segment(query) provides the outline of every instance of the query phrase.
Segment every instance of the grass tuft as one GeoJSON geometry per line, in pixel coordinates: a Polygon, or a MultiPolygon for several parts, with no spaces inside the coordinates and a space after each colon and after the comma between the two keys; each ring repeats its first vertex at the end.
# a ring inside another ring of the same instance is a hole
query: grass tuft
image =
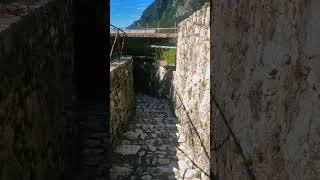
{"type": "Polygon", "coordinates": [[[201,178],[201,171],[198,169],[196,169],[195,176],[195,178],[201,178]]]}
{"type": "Polygon", "coordinates": [[[162,59],[167,62],[167,64],[171,65],[175,65],[176,55],[176,50],[174,49],[165,49],[167,50],[163,50],[161,53],[161,59],[162,59]]]}

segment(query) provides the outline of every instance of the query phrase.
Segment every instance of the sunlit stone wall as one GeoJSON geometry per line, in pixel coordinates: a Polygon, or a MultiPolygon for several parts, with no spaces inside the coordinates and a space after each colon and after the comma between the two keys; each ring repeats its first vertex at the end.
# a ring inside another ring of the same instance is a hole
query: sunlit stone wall
{"type": "Polygon", "coordinates": [[[210,163],[209,165],[210,131],[210,78],[210,24],[210,7],[208,3],[199,10],[179,24],[178,40],[177,45],[177,51],[176,70],[173,76],[173,85],[171,90],[175,112],[177,117],[180,122],[182,135],[192,154],[192,158],[196,164],[203,171],[201,175],[202,179],[210,179],[205,174],[209,175],[210,163]]]}

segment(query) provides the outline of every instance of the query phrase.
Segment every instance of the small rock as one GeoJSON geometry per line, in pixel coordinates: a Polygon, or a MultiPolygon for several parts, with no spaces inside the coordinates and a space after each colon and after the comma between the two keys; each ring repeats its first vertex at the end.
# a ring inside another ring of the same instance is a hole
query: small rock
{"type": "Polygon", "coordinates": [[[142,133],[141,135],[140,133],[140,138],[142,139],[146,139],[145,138],[147,135],[144,133],[142,133]]]}
{"type": "Polygon", "coordinates": [[[149,145],[149,149],[152,151],[155,151],[156,149],[156,147],[152,145],[149,145]]]}
{"type": "Polygon", "coordinates": [[[138,134],[142,134],[144,132],[140,129],[136,129],[135,132],[138,134]]]}
{"type": "Polygon", "coordinates": [[[157,142],[160,144],[164,143],[163,142],[163,140],[159,138],[158,137],[157,142]]]}
{"type": "Polygon", "coordinates": [[[138,153],[138,154],[140,157],[144,155],[145,153],[145,151],[143,150],[138,153]]]}
{"type": "Polygon", "coordinates": [[[169,163],[169,159],[160,159],[158,160],[159,164],[164,165],[170,164],[169,163]]]}
{"type": "Polygon", "coordinates": [[[116,148],[115,152],[119,153],[123,155],[136,154],[137,154],[137,153],[141,148],[141,146],[139,145],[121,145],[116,148]]]}
{"type": "Polygon", "coordinates": [[[151,180],[152,178],[152,176],[150,175],[145,175],[140,178],[143,180],[151,180]]]}
{"type": "Polygon", "coordinates": [[[161,149],[162,151],[167,149],[167,146],[165,145],[163,145],[159,147],[160,151],[161,149]]]}
{"type": "Polygon", "coordinates": [[[137,139],[137,136],[140,134],[132,131],[129,131],[123,134],[123,135],[129,139],[137,139]]]}
{"type": "Polygon", "coordinates": [[[167,154],[167,152],[163,151],[156,151],[156,154],[167,154]]]}
{"type": "Polygon", "coordinates": [[[158,154],[157,157],[162,158],[164,158],[166,156],[162,154],[158,154]]]}
{"type": "Polygon", "coordinates": [[[169,168],[164,166],[159,166],[161,167],[157,167],[157,168],[161,174],[167,173],[171,171],[170,170],[169,168]]]}

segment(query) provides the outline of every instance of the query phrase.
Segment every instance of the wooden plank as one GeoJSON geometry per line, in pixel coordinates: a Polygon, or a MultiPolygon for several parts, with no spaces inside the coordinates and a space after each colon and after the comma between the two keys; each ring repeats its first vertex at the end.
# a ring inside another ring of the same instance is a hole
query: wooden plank
{"type": "Polygon", "coordinates": [[[163,46],[151,45],[151,48],[156,48],[169,49],[176,49],[176,47],[174,46],[163,46]]]}

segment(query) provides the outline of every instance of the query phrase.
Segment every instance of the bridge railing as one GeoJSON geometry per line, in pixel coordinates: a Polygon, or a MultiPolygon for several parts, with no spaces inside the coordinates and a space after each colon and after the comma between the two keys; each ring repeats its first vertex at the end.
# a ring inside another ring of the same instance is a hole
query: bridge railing
{"type": "MultiPolygon", "coordinates": [[[[126,28],[118,28],[120,29],[124,32],[128,34],[133,33],[163,33],[163,34],[170,33],[177,33],[178,28],[176,27],[172,27],[174,28],[131,28],[133,29],[129,28],[130,29],[126,28]]],[[[116,30],[110,29],[110,33],[112,34],[116,34],[117,33],[116,30]]]]}
{"type": "Polygon", "coordinates": [[[113,59],[119,58],[119,60],[121,56],[126,56],[125,38],[127,37],[127,33],[123,30],[122,29],[115,26],[111,24],[110,25],[110,32],[112,32],[115,34],[115,38],[112,40],[111,38],[110,45],[111,43],[110,56],[110,60],[115,60],[113,59]]]}

